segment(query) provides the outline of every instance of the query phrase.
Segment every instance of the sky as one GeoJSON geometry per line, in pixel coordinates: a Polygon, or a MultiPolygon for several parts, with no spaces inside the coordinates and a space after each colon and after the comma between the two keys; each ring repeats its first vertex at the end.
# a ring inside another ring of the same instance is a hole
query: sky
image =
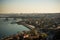
{"type": "Polygon", "coordinates": [[[3,13],[60,13],[60,0],[0,0],[0,14],[3,13]]]}

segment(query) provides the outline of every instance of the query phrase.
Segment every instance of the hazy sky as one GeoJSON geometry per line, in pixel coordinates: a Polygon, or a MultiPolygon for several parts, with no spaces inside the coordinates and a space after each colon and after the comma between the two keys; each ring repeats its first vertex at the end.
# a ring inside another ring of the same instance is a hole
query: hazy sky
{"type": "Polygon", "coordinates": [[[60,0],[0,0],[0,13],[59,13],[60,11],[60,0]]]}

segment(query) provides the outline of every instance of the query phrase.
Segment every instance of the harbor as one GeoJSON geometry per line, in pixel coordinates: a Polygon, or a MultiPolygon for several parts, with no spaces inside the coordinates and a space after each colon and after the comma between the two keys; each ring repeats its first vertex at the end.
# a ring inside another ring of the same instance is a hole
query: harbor
{"type": "Polygon", "coordinates": [[[60,17],[59,17],[60,14],[57,15],[56,14],[41,14],[39,15],[39,14],[31,15],[31,14],[26,14],[25,15],[23,14],[24,15],[14,16],[12,17],[12,16],[6,16],[4,17],[4,14],[3,17],[2,16],[0,17],[0,32],[2,33],[0,34],[1,35],[0,38],[1,38],[1,40],[53,40],[54,39],[55,33],[57,33],[59,31],[60,32],[60,21],[59,21],[60,20],[60,17]],[[43,15],[42,17],[41,15],[43,15]],[[51,16],[51,15],[53,15],[51,16]],[[29,16],[28,15],[29,15],[29,16]],[[2,34],[2,35],[1,34],[2,34]]]}

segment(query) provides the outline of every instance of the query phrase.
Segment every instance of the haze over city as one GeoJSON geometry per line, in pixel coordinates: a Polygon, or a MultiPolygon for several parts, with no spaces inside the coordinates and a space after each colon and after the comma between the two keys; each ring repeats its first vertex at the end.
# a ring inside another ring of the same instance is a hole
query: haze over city
{"type": "Polygon", "coordinates": [[[3,13],[3,14],[8,13],[60,13],[60,0],[0,0],[0,14],[3,13]]]}
{"type": "Polygon", "coordinates": [[[0,0],[0,40],[60,40],[60,0],[0,0]]]}

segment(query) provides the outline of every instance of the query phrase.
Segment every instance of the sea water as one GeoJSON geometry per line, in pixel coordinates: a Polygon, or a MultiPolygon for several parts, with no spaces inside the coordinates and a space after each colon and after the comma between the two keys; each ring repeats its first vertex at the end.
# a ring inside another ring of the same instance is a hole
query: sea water
{"type": "MultiPolygon", "coordinates": [[[[11,22],[17,21],[12,19],[14,18],[10,18],[7,20],[4,19],[6,18],[0,18],[0,38],[1,38],[11,35],[18,33],[16,32],[21,32],[26,30],[27,32],[29,29],[22,25],[19,25],[15,23],[16,24],[11,24],[11,22]]],[[[18,19],[17,18],[17,20],[18,20],[18,19]]]]}

